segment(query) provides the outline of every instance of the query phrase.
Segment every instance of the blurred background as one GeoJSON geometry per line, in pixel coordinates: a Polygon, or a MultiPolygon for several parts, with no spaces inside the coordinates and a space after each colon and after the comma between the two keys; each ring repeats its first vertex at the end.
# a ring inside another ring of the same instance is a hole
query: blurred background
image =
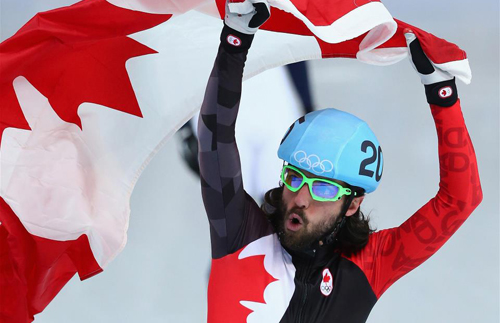
{"type": "MultiPolygon", "coordinates": [[[[499,79],[499,2],[495,0],[464,1],[451,0],[433,1],[429,0],[407,1],[385,0],[384,4],[395,17],[457,44],[467,52],[473,74],[472,84],[466,86],[458,81],[458,87],[466,122],[476,150],[484,195],[484,200],[469,219],[436,255],[400,280],[385,293],[374,308],[369,318],[370,323],[417,322],[499,322],[499,79]]],[[[206,314],[206,291],[210,260],[209,231],[200,194],[199,181],[180,156],[181,140],[178,135],[168,142],[145,169],[134,190],[131,201],[131,214],[127,246],[103,273],[81,283],[76,275],[44,311],[35,317],[35,322],[43,323],[124,322],[204,322],[206,314]]],[[[375,227],[381,229],[397,226],[436,194],[438,185],[437,143],[434,126],[420,81],[407,60],[388,67],[376,67],[345,59],[308,61],[311,90],[315,108],[333,107],[345,110],[367,121],[377,135],[384,150],[385,165],[383,179],[378,190],[366,198],[363,204],[365,213],[369,214],[375,227]]],[[[257,169],[254,173],[264,173],[270,188],[279,182],[279,163],[275,152],[280,143],[265,134],[272,133],[279,138],[300,113],[297,94],[293,90],[284,69],[276,69],[261,74],[245,83],[241,112],[237,126],[239,147],[243,155],[260,148],[265,160],[242,156],[243,169],[257,169]],[[277,80],[283,81],[280,94],[262,103],[272,105],[274,111],[245,108],[258,105],[255,92],[265,99],[277,80]],[[247,140],[252,135],[256,119],[262,140],[247,140]],[[276,125],[276,117],[283,126],[276,125]]],[[[0,0],[0,35],[2,41],[11,36],[36,13],[76,2],[65,0],[0,0]]]]}

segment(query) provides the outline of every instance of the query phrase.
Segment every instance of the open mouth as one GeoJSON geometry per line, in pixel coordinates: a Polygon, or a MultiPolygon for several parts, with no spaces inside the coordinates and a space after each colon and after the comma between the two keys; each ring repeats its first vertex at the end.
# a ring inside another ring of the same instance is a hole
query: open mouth
{"type": "Polygon", "coordinates": [[[303,226],[303,222],[302,218],[298,215],[294,213],[291,213],[288,218],[286,224],[286,228],[291,231],[297,231],[303,226]]]}

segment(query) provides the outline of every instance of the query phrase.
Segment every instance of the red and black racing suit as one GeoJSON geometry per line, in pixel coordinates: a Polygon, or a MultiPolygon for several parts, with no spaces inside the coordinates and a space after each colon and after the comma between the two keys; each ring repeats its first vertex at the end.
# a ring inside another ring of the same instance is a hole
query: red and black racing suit
{"type": "Polygon", "coordinates": [[[208,295],[208,323],[269,322],[365,322],[372,308],[385,290],[401,277],[424,262],[440,248],[462,224],[482,199],[482,195],[474,150],[463,120],[459,101],[447,108],[431,105],[431,111],[436,124],[439,148],[440,180],[438,194],[400,226],[371,234],[367,247],[350,257],[340,253],[331,245],[320,247],[313,254],[287,252],[281,245],[273,228],[259,207],[243,188],[240,164],[234,133],[241,92],[243,69],[249,47],[234,48],[224,43],[224,36],[208,83],[199,121],[200,164],[202,193],[211,228],[212,264],[208,295]]]}

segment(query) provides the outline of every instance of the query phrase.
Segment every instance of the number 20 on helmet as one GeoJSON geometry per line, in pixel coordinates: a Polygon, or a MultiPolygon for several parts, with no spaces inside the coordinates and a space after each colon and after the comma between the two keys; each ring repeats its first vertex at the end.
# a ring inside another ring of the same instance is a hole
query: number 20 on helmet
{"type": "Polygon", "coordinates": [[[309,113],[295,121],[289,128],[282,140],[278,152],[278,157],[288,163],[321,177],[342,181],[352,186],[364,189],[366,193],[372,192],[378,187],[383,171],[383,155],[379,142],[367,123],[351,114],[335,109],[330,108],[309,113]]]}

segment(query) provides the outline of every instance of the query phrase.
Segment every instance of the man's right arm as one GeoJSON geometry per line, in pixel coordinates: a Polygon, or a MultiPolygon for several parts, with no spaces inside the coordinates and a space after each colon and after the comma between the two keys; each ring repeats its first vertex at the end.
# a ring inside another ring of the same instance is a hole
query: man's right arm
{"type": "Polygon", "coordinates": [[[242,33],[225,25],[221,35],[221,44],[210,76],[200,114],[198,127],[199,143],[200,175],[203,199],[210,224],[211,234],[212,258],[220,258],[236,251],[253,240],[271,233],[271,227],[252,198],[243,189],[240,160],[235,138],[235,126],[241,94],[243,70],[249,48],[253,39],[253,34],[242,33]]]}

